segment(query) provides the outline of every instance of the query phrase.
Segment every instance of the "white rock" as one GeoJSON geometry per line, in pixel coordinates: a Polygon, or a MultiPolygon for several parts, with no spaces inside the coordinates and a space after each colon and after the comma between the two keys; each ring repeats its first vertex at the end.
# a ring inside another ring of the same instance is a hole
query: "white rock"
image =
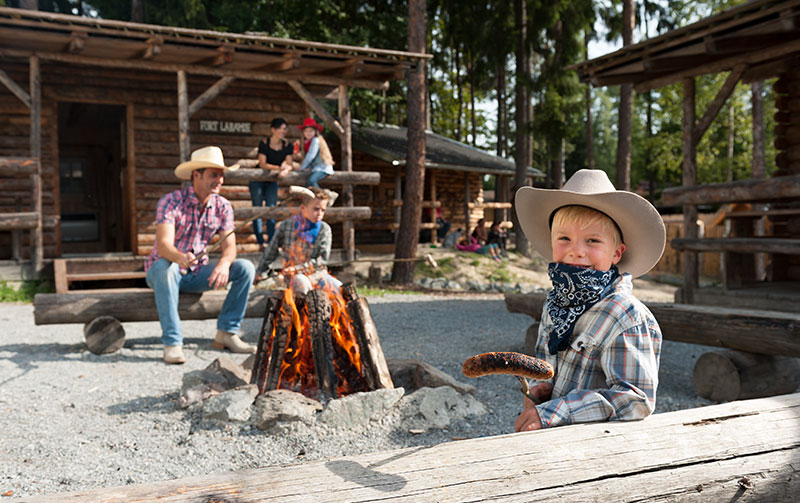
{"type": "Polygon", "coordinates": [[[258,393],[258,389],[256,385],[247,385],[235,389],[224,391],[216,395],[211,396],[204,401],[201,408],[201,416],[205,419],[215,421],[246,421],[250,418],[251,412],[251,407],[258,393]]]}
{"type": "Polygon", "coordinates": [[[392,389],[381,389],[369,392],[357,393],[329,401],[319,416],[318,420],[331,428],[345,428],[365,425],[373,419],[379,420],[404,396],[404,388],[394,388],[392,389]]]}
{"type": "Polygon", "coordinates": [[[470,416],[476,416],[486,414],[487,410],[480,402],[470,395],[462,395],[448,385],[437,388],[422,388],[403,398],[398,405],[403,415],[403,424],[406,429],[419,428],[427,429],[434,428],[445,428],[455,421],[470,416]]]}
{"type": "Polygon", "coordinates": [[[321,403],[299,393],[287,390],[280,389],[266,392],[259,397],[256,401],[251,420],[257,428],[264,430],[272,429],[282,423],[288,424],[299,423],[309,424],[314,422],[316,414],[322,409],[321,403]]]}

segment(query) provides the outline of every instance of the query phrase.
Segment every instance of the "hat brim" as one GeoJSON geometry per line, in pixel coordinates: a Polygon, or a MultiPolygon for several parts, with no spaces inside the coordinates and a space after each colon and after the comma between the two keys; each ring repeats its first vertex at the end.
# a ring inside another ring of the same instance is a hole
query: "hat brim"
{"type": "Polygon", "coordinates": [[[317,125],[303,125],[297,126],[300,131],[302,131],[307,128],[312,128],[317,129],[321,134],[322,130],[323,132],[324,126],[320,124],[315,124],[317,125]]]}
{"type": "Polygon", "coordinates": [[[206,161],[194,161],[190,160],[182,163],[177,166],[174,171],[176,177],[183,180],[187,180],[191,179],[191,174],[193,170],[211,168],[224,170],[225,172],[237,170],[240,166],[238,163],[231,166],[226,166],[206,161]]]}
{"type": "Polygon", "coordinates": [[[656,209],[647,200],[632,192],[620,191],[591,194],[587,194],[555,189],[539,189],[532,187],[522,187],[517,192],[515,198],[515,206],[522,231],[537,251],[548,261],[552,261],[552,248],[550,223],[551,215],[559,208],[570,205],[584,206],[598,210],[612,218],[621,231],[626,248],[617,266],[621,273],[629,273],[634,277],[641,276],[653,268],[661,258],[666,244],[666,232],[663,220],[656,209]]]}

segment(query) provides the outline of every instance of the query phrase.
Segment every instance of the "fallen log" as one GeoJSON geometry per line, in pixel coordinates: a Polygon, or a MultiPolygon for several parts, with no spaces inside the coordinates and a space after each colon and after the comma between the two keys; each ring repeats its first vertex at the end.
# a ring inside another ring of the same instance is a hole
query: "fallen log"
{"type": "MultiPolygon", "coordinates": [[[[88,323],[101,316],[112,316],[121,322],[142,321],[158,321],[153,291],[146,288],[87,290],[68,294],[46,293],[37,294],[34,299],[34,320],[37,325],[68,323],[88,323]]],[[[185,320],[214,319],[221,310],[227,291],[222,289],[199,294],[181,293],[179,300],[179,315],[185,320]]],[[[250,317],[263,318],[266,306],[266,299],[272,294],[272,290],[251,290],[245,316],[250,317]]]]}
{"type": "Polygon", "coordinates": [[[643,421],[580,424],[532,432],[485,437],[443,443],[424,448],[416,447],[289,465],[259,468],[149,483],[35,497],[28,501],[67,503],[89,501],[230,501],[233,494],[236,501],[291,502],[391,501],[398,502],[438,501],[442,502],[477,501],[533,502],[538,501],[795,501],[800,489],[797,464],[800,452],[796,429],[800,420],[800,393],[764,399],[742,401],[653,415],[643,421]]]}
{"type": "MultiPolygon", "coordinates": [[[[708,306],[645,302],[659,323],[664,338],[669,340],[720,347],[753,353],[781,356],[800,357],[800,314],[782,312],[708,306]]],[[[542,307],[546,297],[546,293],[506,294],[505,299],[508,312],[528,314],[539,321],[542,311],[542,307]]]]}
{"type": "Polygon", "coordinates": [[[772,356],[726,350],[720,351],[706,352],[699,357],[694,367],[693,378],[696,389],[700,396],[715,402],[723,402],[771,396],[795,392],[800,382],[800,367],[796,359],[782,356],[772,356]]]}

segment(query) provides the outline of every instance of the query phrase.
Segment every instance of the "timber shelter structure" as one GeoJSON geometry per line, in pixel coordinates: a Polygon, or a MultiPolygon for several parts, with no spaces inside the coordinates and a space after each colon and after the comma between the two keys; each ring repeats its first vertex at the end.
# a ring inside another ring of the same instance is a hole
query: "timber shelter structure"
{"type": "MultiPolygon", "coordinates": [[[[336,173],[322,182],[342,192],[341,203],[329,211],[326,221],[342,222],[344,255],[352,260],[355,251],[353,220],[370,218],[370,209],[353,206],[353,185],[378,185],[378,173],[354,173],[349,88],[386,89],[390,80],[404,79],[407,71],[432,57],[424,54],[284,39],[254,34],[238,34],[133,23],[0,7],[0,144],[0,174],[6,189],[0,196],[0,248],[12,251],[11,259],[31,258],[33,276],[42,272],[44,260],[90,254],[111,259],[116,256],[139,257],[148,254],[155,240],[154,216],[158,198],[181,185],[172,170],[195,149],[207,145],[221,146],[228,165],[248,156],[259,141],[269,135],[269,121],[278,116],[290,123],[289,141],[299,137],[302,118],[315,114],[339,139],[336,173]],[[338,117],[331,115],[319,100],[337,99],[338,117]],[[21,232],[31,230],[30,240],[21,232]]],[[[275,175],[261,170],[246,158],[245,167],[227,176],[221,194],[232,201],[237,223],[253,215],[247,185],[250,180],[275,180],[275,175]]],[[[250,225],[236,236],[240,254],[258,251],[250,225]]],[[[298,172],[279,183],[304,183],[298,172]]],[[[280,211],[272,218],[286,218],[280,211]]]]}
{"type": "Polygon", "coordinates": [[[668,33],[575,65],[581,80],[596,86],[628,84],[640,92],[680,83],[683,91],[683,186],[663,190],[662,203],[667,206],[681,206],[683,211],[683,237],[671,240],[670,245],[683,253],[684,285],[676,295],[676,301],[691,304],[726,305],[795,312],[800,298],[800,70],[800,0],[755,0],[668,33]],[[763,137],[763,111],[754,107],[753,179],[706,185],[697,185],[696,147],[738,82],[753,84],[753,93],[761,93],[761,81],[776,77],[775,146],[779,152],[776,159],[778,170],[769,178],[765,177],[763,137]],[[729,237],[715,239],[701,238],[697,222],[698,204],[731,205],[723,216],[731,221],[729,237]],[[724,272],[723,288],[698,288],[698,253],[723,253],[724,272]],[[698,76],[729,71],[726,81],[698,120],[695,99],[695,80],[698,76]],[[759,272],[757,256],[767,256],[765,271],[759,272]]]}

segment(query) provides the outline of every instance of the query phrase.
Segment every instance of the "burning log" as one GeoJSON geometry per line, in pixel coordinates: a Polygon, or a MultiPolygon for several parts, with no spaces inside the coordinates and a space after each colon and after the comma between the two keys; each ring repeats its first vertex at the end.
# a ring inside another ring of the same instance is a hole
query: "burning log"
{"type": "Polygon", "coordinates": [[[342,287],[344,295],[333,289],[314,289],[304,295],[296,295],[289,289],[268,298],[250,383],[257,385],[260,394],[275,389],[289,389],[324,402],[331,399],[357,392],[393,387],[390,375],[366,301],[358,296],[351,285],[342,287]]]}

